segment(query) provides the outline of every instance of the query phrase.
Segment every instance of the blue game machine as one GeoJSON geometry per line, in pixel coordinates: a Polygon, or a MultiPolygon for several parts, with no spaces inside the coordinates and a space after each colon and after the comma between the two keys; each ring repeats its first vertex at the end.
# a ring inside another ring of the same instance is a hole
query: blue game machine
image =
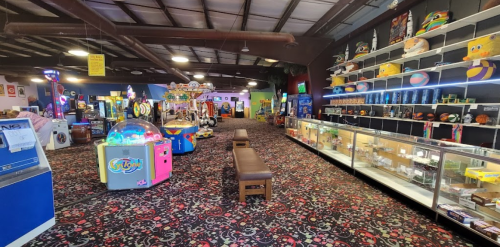
{"type": "Polygon", "coordinates": [[[6,119],[0,120],[0,235],[0,246],[21,246],[56,224],[55,223],[54,202],[51,169],[33,127],[29,119],[6,119]]]}
{"type": "Polygon", "coordinates": [[[312,117],[312,96],[308,94],[300,94],[296,95],[289,95],[288,98],[288,116],[296,117],[299,118],[303,118],[312,117]]]}

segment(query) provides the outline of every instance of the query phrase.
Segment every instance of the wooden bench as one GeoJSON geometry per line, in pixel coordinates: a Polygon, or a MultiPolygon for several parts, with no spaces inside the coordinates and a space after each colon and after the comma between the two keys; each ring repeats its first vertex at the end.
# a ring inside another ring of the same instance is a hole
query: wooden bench
{"type": "Polygon", "coordinates": [[[235,129],[233,137],[233,149],[240,148],[248,148],[250,147],[249,140],[247,133],[248,132],[244,129],[235,129]]]}
{"type": "Polygon", "coordinates": [[[252,148],[238,148],[233,150],[233,163],[236,169],[236,176],[239,182],[239,201],[244,203],[246,195],[257,195],[261,194],[265,196],[266,200],[271,200],[272,190],[272,174],[269,168],[262,160],[252,148]],[[257,188],[251,188],[247,189],[246,186],[257,186],[257,188]]]}

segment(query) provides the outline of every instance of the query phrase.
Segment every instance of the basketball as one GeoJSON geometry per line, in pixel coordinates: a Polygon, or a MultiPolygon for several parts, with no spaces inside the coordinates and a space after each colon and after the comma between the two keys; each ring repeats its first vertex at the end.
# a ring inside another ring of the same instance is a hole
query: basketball
{"type": "Polygon", "coordinates": [[[455,123],[460,121],[460,117],[459,114],[450,114],[448,118],[448,121],[452,123],[455,123]]]}
{"type": "Polygon", "coordinates": [[[486,80],[492,77],[492,76],[496,71],[496,64],[486,60],[481,60],[479,65],[476,66],[472,65],[469,68],[467,72],[467,76],[471,81],[486,80]]]}
{"type": "Polygon", "coordinates": [[[361,110],[360,113],[361,116],[366,116],[367,115],[367,111],[365,110],[361,110]]]}
{"type": "Polygon", "coordinates": [[[486,124],[487,121],[489,117],[487,117],[489,116],[485,114],[481,114],[476,117],[476,122],[482,125],[486,124]]]}
{"type": "Polygon", "coordinates": [[[339,86],[335,86],[337,87],[334,87],[333,92],[335,94],[340,94],[344,93],[344,88],[339,86]]]}
{"type": "Polygon", "coordinates": [[[430,79],[428,74],[425,72],[418,72],[414,74],[413,74],[410,79],[410,84],[415,87],[419,87],[424,86],[428,83],[430,79]]]}
{"type": "Polygon", "coordinates": [[[349,85],[345,87],[345,92],[348,93],[352,93],[356,91],[356,86],[354,85],[349,85]]]}
{"type": "Polygon", "coordinates": [[[450,114],[448,113],[444,113],[440,115],[440,121],[445,122],[447,122],[449,118],[450,114]]]}
{"type": "Polygon", "coordinates": [[[342,114],[346,114],[346,110],[344,109],[342,109],[341,112],[342,114]]]}
{"type": "Polygon", "coordinates": [[[369,86],[367,82],[359,82],[356,87],[357,91],[360,92],[367,92],[369,88],[369,86]]]}
{"type": "Polygon", "coordinates": [[[434,121],[435,119],[435,115],[432,113],[428,113],[427,116],[427,120],[430,121],[434,121]]]}
{"type": "Polygon", "coordinates": [[[416,120],[423,120],[424,116],[423,118],[424,114],[421,112],[417,112],[419,113],[413,113],[413,119],[416,120]]]}
{"type": "Polygon", "coordinates": [[[354,111],[353,110],[349,110],[347,111],[349,115],[353,115],[354,113],[354,111]]]}

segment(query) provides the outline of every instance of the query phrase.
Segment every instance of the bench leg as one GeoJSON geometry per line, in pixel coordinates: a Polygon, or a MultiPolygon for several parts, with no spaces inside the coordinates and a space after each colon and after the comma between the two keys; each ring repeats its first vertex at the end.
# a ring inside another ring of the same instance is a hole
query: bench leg
{"type": "Polygon", "coordinates": [[[246,197],[245,193],[246,194],[245,192],[246,188],[246,183],[243,181],[239,181],[239,202],[245,202],[246,200],[245,195],[246,197]]]}
{"type": "Polygon", "coordinates": [[[267,201],[270,201],[272,196],[272,179],[266,179],[266,182],[265,187],[266,191],[265,196],[267,201]]]}

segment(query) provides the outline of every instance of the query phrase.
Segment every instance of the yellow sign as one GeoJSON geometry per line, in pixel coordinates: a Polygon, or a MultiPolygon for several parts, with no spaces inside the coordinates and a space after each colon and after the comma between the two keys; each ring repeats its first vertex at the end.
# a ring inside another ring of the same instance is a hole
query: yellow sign
{"type": "Polygon", "coordinates": [[[106,73],[105,66],[105,55],[103,54],[89,54],[88,57],[88,75],[91,76],[105,76],[105,71],[106,73]]]}
{"type": "Polygon", "coordinates": [[[165,93],[163,97],[164,98],[165,98],[167,102],[172,103],[180,104],[181,103],[189,103],[191,98],[188,92],[180,90],[172,90],[170,91],[165,93]]]}

